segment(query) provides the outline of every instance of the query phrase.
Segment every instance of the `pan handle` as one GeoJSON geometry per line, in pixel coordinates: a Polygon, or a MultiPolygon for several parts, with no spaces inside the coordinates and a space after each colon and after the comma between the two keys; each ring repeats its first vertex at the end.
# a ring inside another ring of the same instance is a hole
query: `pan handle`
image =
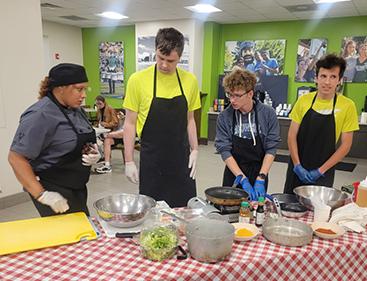
{"type": "Polygon", "coordinates": [[[179,246],[178,244],[178,250],[181,254],[182,255],[177,255],[177,260],[183,260],[187,258],[188,257],[187,253],[180,244],[179,246]]]}
{"type": "Polygon", "coordinates": [[[277,198],[274,197],[273,200],[275,206],[278,214],[280,218],[281,216],[282,218],[281,207],[280,209],[280,204],[277,198]]]}
{"type": "Polygon", "coordinates": [[[134,236],[139,234],[141,232],[135,232],[121,233],[117,232],[115,235],[116,238],[134,238],[134,236]]]}

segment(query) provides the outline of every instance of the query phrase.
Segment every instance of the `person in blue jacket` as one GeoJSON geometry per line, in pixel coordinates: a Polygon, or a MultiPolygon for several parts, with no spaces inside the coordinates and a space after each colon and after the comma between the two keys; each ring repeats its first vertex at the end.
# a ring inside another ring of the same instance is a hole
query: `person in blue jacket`
{"type": "Polygon", "coordinates": [[[250,71],[235,67],[232,72],[226,75],[223,81],[223,86],[230,101],[230,105],[218,116],[216,132],[215,145],[217,151],[221,156],[226,165],[223,178],[223,186],[241,185],[244,190],[249,194],[251,200],[257,200],[258,197],[265,196],[268,182],[268,174],[275,157],[277,144],[280,142],[280,129],[276,114],[273,108],[254,99],[254,89],[256,82],[256,76],[250,71]]]}

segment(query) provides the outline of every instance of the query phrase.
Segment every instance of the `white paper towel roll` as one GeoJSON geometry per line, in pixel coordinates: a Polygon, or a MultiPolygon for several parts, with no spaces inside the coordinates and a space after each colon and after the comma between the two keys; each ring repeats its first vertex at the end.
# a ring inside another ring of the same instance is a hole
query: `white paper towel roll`
{"type": "Polygon", "coordinates": [[[362,112],[361,114],[361,118],[360,123],[363,124],[367,124],[367,112],[362,112]]]}

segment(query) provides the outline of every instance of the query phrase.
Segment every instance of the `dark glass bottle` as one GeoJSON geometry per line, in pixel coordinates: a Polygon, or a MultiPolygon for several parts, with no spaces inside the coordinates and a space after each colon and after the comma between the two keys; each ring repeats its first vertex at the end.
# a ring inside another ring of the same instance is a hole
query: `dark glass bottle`
{"type": "Polygon", "coordinates": [[[257,206],[256,214],[255,225],[259,227],[264,223],[265,217],[264,203],[265,201],[264,197],[259,197],[258,202],[258,208],[257,206]]]}

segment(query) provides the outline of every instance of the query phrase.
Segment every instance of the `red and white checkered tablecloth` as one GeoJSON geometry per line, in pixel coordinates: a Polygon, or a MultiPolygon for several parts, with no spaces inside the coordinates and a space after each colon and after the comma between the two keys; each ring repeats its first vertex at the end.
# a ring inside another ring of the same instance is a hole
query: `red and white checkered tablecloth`
{"type": "MultiPolygon", "coordinates": [[[[306,246],[300,247],[288,247],[277,245],[268,241],[262,235],[248,242],[234,243],[232,253],[228,260],[213,264],[202,263],[190,258],[183,260],[170,259],[162,262],[153,262],[142,257],[138,246],[129,239],[107,238],[104,234],[97,240],[27,252],[0,257],[0,281],[29,280],[79,280],[178,280],[287,280],[367,280],[367,234],[360,234],[348,232],[344,236],[333,240],[325,240],[314,236],[312,242],[306,246]]],[[[301,220],[311,221],[312,213],[301,220]]]]}

